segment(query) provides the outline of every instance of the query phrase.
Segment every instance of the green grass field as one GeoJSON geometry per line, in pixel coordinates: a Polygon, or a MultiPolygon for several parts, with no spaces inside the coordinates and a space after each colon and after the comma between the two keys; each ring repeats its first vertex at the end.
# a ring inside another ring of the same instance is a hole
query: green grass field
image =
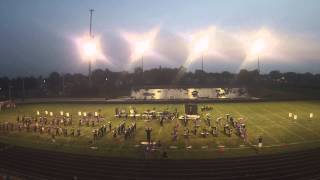
{"type": "MultiPolygon", "coordinates": [[[[161,150],[157,152],[148,155],[148,157],[160,157],[163,150],[167,151],[170,158],[205,158],[228,157],[284,152],[309,148],[320,147],[320,101],[298,101],[296,102],[270,102],[248,103],[227,103],[205,104],[213,107],[212,111],[201,113],[202,116],[209,112],[213,118],[212,123],[218,117],[230,114],[237,119],[241,117],[245,119],[250,145],[244,143],[242,139],[235,135],[229,137],[221,133],[217,138],[209,135],[206,139],[199,135],[190,137],[187,141],[183,136],[184,128],[181,123],[179,130],[179,138],[177,142],[173,142],[171,134],[174,125],[181,122],[177,120],[164,123],[162,128],[157,120],[146,122],[142,119],[136,120],[137,124],[137,130],[134,137],[124,140],[124,136],[118,136],[114,139],[111,134],[108,134],[91,145],[93,127],[81,127],[81,137],[56,137],[56,142],[52,143],[50,135],[30,132],[0,132],[0,142],[16,145],[28,147],[67,152],[109,156],[124,157],[141,158],[145,157],[143,145],[139,145],[141,141],[146,141],[145,127],[150,125],[153,129],[152,134],[152,139],[156,141],[160,140],[162,144],[161,150]],[[264,146],[261,150],[257,151],[254,145],[257,145],[257,139],[261,134],[264,146]],[[298,120],[293,120],[288,117],[289,111],[298,115],[298,120]],[[314,119],[309,119],[309,113],[314,113],[314,119]],[[185,147],[191,145],[193,149],[187,150],[185,147]],[[170,149],[169,146],[176,146],[178,149],[170,149]],[[91,150],[91,146],[99,147],[95,150],[91,150]]],[[[15,109],[0,112],[0,122],[10,121],[16,123],[17,115],[30,115],[35,116],[37,110],[43,111],[46,110],[54,112],[56,114],[62,110],[73,115],[74,126],[78,127],[79,118],[76,113],[79,111],[94,112],[101,108],[105,120],[97,126],[101,126],[109,121],[112,121],[113,128],[124,120],[113,117],[115,107],[124,108],[128,109],[130,105],[92,104],[34,104],[32,105],[20,105],[15,109]]],[[[131,105],[136,108],[139,112],[155,107],[157,111],[161,111],[167,108],[172,112],[176,107],[181,115],[184,111],[184,104],[146,104],[144,105],[131,105]]],[[[192,129],[192,123],[189,123],[189,129],[192,129]]],[[[200,125],[205,126],[203,120],[200,125]]],[[[199,108],[204,104],[199,104],[199,108]]],[[[130,122],[135,120],[127,120],[130,122]]],[[[68,129],[73,128],[69,126],[68,129]]]]}

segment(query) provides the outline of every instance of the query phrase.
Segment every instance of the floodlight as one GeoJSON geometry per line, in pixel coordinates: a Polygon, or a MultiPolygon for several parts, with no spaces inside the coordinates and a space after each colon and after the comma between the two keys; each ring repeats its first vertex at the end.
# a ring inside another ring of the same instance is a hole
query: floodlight
{"type": "Polygon", "coordinates": [[[209,52],[208,50],[212,48],[212,38],[215,38],[216,28],[211,26],[209,27],[196,32],[190,33],[192,34],[187,35],[186,39],[188,40],[189,52],[188,58],[187,59],[184,65],[188,67],[195,59],[201,57],[201,67],[203,71],[203,61],[204,55],[212,54],[213,51],[209,52]]]}
{"type": "Polygon", "coordinates": [[[84,42],[82,46],[83,54],[85,57],[94,58],[95,58],[98,52],[97,44],[93,41],[95,40],[89,40],[85,42],[84,42]]]}
{"type": "Polygon", "coordinates": [[[251,51],[252,55],[257,55],[259,56],[265,49],[267,45],[265,40],[263,39],[259,39],[255,41],[251,48],[251,51]]]}
{"type": "Polygon", "coordinates": [[[142,65],[142,70],[143,68],[143,56],[147,54],[151,54],[154,43],[154,41],[159,31],[159,28],[156,27],[147,32],[138,34],[139,33],[133,33],[123,32],[122,35],[127,42],[129,43],[131,51],[131,62],[136,61],[139,59],[141,59],[142,65]]]}
{"type": "Polygon", "coordinates": [[[207,51],[209,47],[209,37],[207,36],[203,36],[205,37],[201,37],[201,38],[196,40],[196,41],[192,43],[192,49],[193,53],[198,54],[198,55],[201,54],[201,55],[207,51]]]}

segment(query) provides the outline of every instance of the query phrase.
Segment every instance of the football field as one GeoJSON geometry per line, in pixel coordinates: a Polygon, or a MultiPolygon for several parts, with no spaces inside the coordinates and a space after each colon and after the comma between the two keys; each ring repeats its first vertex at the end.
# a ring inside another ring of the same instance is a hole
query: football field
{"type": "MultiPolygon", "coordinates": [[[[158,150],[147,155],[151,157],[160,157],[162,151],[167,151],[169,156],[173,158],[205,158],[228,157],[269,153],[275,153],[316,147],[320,147],[320,101],[284,101],[282,102],[260,102],[218,103],[198,104],[198,111],[201,117],[201,122],[198,135],[191,134],[189,138],[184,138],[184,132],[185,128],[179,119],[165,121],[163,126],[160,126],[159,120],[155,119],[149,121],[144,118],[129,119],[114,117],[115,112],[115,108],[123,109],[127,111],[132,107],[136,108],[138,113],[148,110],[162,111],[167,110],[171,112],[177,109],[180,115],[184,114],[184,104],[67,104],[41,104],[19,105],[14,109],[5,110],[0,113],[0,123],[11,122],[15,124],[18,116],[37,116],[36,111],[42,112],[46,111],[53,112],[55,116],[61,111],[70,113],[73,118],[73,124],[66,127],[70,133],[70,129],[81,129],[81,136],[77,137],[71,136],[56,136],[54,143],[51,136],[46,133],[41,134],[38,132],[27,132],[25,129],[20,132],[16,129],[12,131],[6,131],[2,130],[0,133],[0,141],[8,144],[57,151],[123,157],[145,157],[143,142],[147,141],[145,127],[152,127],[151,139],[156,142],[160,140],[161,146],[158,150]],[[233,133],[230,137],[226,135],[221,131],[217,137],[210,135],[203,137],[199,134],[206,125],[203,118],[209,113],[213,124],[218,117],[223,117],[223,121],[226,122],[226,114],[229,114],[237,120],[242,117],[247,129],[248,140],[246,144],[242,138],[233,133]],[[136,121],[137,125],[137,129],[132,137],[125,139],[123,135],[119,135],[115,138],[110,131],[104,136],[92,143],[93,135],[92,131],[107,124],[111,122],[113,128],[125,121],[127,126],[136,121]],[[78,124],[80,118],[77,112],[97,112],[100,110],[104,120],[94,127],[80,126],[78,124]],[[178,139],[173,142],[173,128],[178,125],[178,139]],[[263,138],[263,149],[257,147],[259,135],[263,138]],[[208,111],[200,111],[200,107],[206,105],[214,108],[208,111]],[[297,115],[297,119],[289,118],[289,113],[297,115]],[[310,118],[310,113],[313,113],[313,118],[310,118]]],[[[191,130],[193,127],[193,123],[189,123],[187,127],[191,130]]]]}

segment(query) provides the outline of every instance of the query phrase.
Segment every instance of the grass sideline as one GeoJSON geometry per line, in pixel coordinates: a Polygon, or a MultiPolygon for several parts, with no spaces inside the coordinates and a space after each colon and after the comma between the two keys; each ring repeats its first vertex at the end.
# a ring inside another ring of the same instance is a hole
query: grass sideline
{"type": "MultiPolygon", "coordinates": [[[[89,141],[92,140],[92,127],[81,127],[81,137],[56,137],[56,143],[51,143],[51,137],[45,134],[41,135],[37,133],[17,132],[4,133],[0,131],[0,142],[26,147],[74,153],[98,155],[116,157],[145,158],[143,146],[136,147],[141,141],[145,141],[146,137],[144,129],[147,124],[153,128],[152,135],[152,139],[156,141],[161,139],[162,149],[166,149],[170,158],[187,159],[200,159],[224,157],[233,157],[255,155],[257,154],[256,148],[247,145],[235,135],[228,137],[222,134],[218,137],[214,137],[210,136],[206,138],[191,136],[189,140],[183,139],[183,128],[182,123],[179,129],[179,139],[176,143],[171,140],[172,129],[176,122],[165,122],[164,127],[160,126],[159,122],[155,120],[147,123],[143,120],[137,120],[137,131],[133,137],[125,141],[122,135],[114,139],[110,133],[98,140],[93,146],[98,146],[97,150],[90,149],[89,141]],[[171,150],[167,148],[172,145],[177,146],[177,150],[171,150]],[[192,150],[186,150],[186,145],[192,145],[192,150]],[[202,146],[208,146],[208,149],[203,149],[202,146]]],[[[265,102],[227,103],[205,104],[213,107],[213,111],[209,111],[213,118],[213,121],[218,117],[230,114],[237,118],[243,117],[246,121],[248,132],[249,142],[253,145],[257,145],[257,138],[262,134],[264,147],[258,154],[266,154],[300,150],[310,148],[320,147],[320,101],[296,101],[294,102],[265,102]],[[298,115],[298,120],[288,119],[288,113],[291,112],[298,115]],[[315,116],[311,121],[308,114],[312,112],[315,116]]],[[[112,122],[113,127],[123,121],[113,117],[115,107],[124,108],[128,108],[130,104],[30,104],[28,105],[20,105],[15,109],[0,112],[0,122],[10,121],[16,122],[17,115],[31,115],[35,116],[37,110],[46,110],[54,112],[55,114],[61,111],[68,112],[74,116],[74,126],[78,128],[78,122],[77,111],[94,112],[101,108],[102,114],[106,120],[102,123],[112,122]]],[[[136,107],[139,112],[155,107],[157,111],[161,111],[167,108],[172,111],[176,108],[182,114],[184,110],[184,104],[136,104],[131,106],[136,107]]],[[[161,156],[161,153],[153,153],[150,158],[157,158],[161,156]]],[[[209,112],[203,112],[202,116],[209,112]]],[[[206,126],[202,120],[202,126],[206,126]]],[[[199,103],[199,108],[203,105],[199,103]]],[[[191,122],[189,125],[191,130],[191,122]]]]}

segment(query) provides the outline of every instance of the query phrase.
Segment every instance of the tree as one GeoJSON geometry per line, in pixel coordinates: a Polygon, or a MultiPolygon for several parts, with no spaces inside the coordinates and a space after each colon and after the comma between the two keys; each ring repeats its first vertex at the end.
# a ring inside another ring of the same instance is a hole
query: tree
{"type": "Polygon", "coordinates": [[[52,72],[49,76],[47,80],[49,93],[54,96],[59,95],[59,91],[60,92],[62,88],[61,89],[62,85],[62,79],[59,73],[55,72],[52,72]]]}

